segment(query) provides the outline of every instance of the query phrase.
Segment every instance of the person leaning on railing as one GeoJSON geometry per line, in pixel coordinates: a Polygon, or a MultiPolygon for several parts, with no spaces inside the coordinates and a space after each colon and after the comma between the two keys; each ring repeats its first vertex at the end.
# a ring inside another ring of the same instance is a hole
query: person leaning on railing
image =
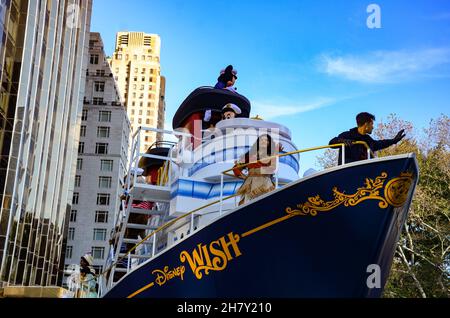
{"type": "MultiPolygon", "coordinates": [[[[365,145],[359,144],[353,144],[353,142],[360,141],[365,142],[372,152],[384,149],[397,143],[405,137],[404,130],[400,130],[393,139],[377,140],[372,139],[369,135],[373,130],[373,123],[375,119],[375,116],[367,112],[363,112],[356,115],[357,127],[351,129],[338,135],[338,136],[330,140],[329,145],[337,144],[341,143],[345,144],[345,163],[368,159],[368,153],[365,145]]],[[[339,147],[339,155],[338,164],[342,165],[342,149],[339,147]]]]}
{"type": "Polygon", "coordinates": [[[275,185],[272,180],[272,178],[276,169],[276,158],[272,156],[283,149],[282,147],[274,142],[270,135],[265,134],[259,137],[255,143],[251,148],[242,158],[238,160],[233,168],[234,175],[238,177],[246,177],[244,182],[237,192],[241,197],[239,204],[240,205],[252,200],[261,195],[275,189],[275,185]],[[247,177],[243,173],[244,168],[248,170],[247,177]]]}

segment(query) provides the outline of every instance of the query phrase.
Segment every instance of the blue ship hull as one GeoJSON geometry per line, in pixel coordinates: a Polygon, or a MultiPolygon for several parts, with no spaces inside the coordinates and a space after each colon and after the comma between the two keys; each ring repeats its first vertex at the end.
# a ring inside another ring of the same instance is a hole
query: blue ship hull
{"type": "Polygon", "coordinates": [[[259,297],[282,298],[313,297],[380,297],[388,276],[398,239],[406,219],[418,176],[417,164],[413,154],[359,162],[339,167],[297,181],[241,207],[192,234],[123,277],[104,297],[109,298],[139,297],[150,298],[222,298],[259,297]]]}

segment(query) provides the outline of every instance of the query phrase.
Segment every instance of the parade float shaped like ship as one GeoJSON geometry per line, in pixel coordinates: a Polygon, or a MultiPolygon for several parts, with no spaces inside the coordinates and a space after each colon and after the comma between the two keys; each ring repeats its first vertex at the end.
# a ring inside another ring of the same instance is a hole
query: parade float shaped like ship
{"type": "Polygon", "coordinates": [[[225,90],[202,87],[192,92],[180,106],[173,119],[173,129],[186,128],[178,133],[141,127],[134,135],[132,154],[128,178],[128,201],[138,204],[125,204],[117,218],[118,231],[114,244],[114,258],[100,284],[102,297],[109,298],[141,297],[148,298],[215,298],[263,297],[272,298],[317,297],[380,297],[388,276],[397,242],[406,219],[418,177],[418,168],[414,154],[375,158],[341,165],[299,178],[299,153],[329,147],[325,146],[299,151],[293,142],[288,128],[276,123],[260,120],[250,119],[250,103],[244,96],[225,90]],[[276,189],[240,206],[235,192],[244,181],[228,173],[237,159],[247,152],[262,132],[275,134],[284,149],[278,156],[278,169],[275,175],[276,189]],[[201,120],[206,109],[219,110],[229,102],[241,107],[242,112],[238,118],[220,121],[215,127],[222,133],[213,138],[202,133],[194,124],[195,120],[201,120]],[[179,142],[157,142],[144,154],[139,152],[141,130],[177,135],[179,142]],[[137,167],[142,168],[147,181],[136,175],[137,167]],[[379,275],[379,283],[370,284],[370,275],[379,275]],[[152,202],[150,208],[142,208],[138,202],[152,202]]]}

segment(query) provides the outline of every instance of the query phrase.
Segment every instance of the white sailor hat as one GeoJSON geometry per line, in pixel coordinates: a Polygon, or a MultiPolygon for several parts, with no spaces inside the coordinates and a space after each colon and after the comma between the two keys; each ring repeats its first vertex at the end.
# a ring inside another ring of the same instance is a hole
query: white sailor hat
{"type": "Polygon", "coordinates": [[[87,262],[89,266],[93,266],[93,256],[90,254],[88,253],[84,255],[80,258],[82,258],[87,262]]]}
{"type": "Polygon", "coordinates": [[[231,103],[227,103],[222,109],[222,113],[226,112],[227,111],[232,111],[237,114],[241,114],[242,112],[240,108],[236,105],[231,103]]]}

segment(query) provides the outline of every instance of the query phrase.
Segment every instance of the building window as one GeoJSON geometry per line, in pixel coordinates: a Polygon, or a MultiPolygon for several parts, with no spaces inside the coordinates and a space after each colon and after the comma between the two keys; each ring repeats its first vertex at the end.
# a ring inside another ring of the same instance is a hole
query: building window
{"type": "Polygon", "coordinates": [[[77,165],[76,169],[78,170],[82,170],[83,160],[82,158],[78,158],[77,161],[77,165]]]}
{"type": "Polygon", "coordinates": [[[92,247],[91,252],[92,255],[94,259],[103,259],[104,257],[104,252],[105,248],[103,247],[92,247]]]}
{"type": "Polygon", "coordinates": [[[135,68],[134,70],[134,74],[135,72],[137,75],[138,71],[138,68],[135,68]]]}
{"type": "Polygon", "coordinates": [[[70,222],[76,222],[77,216],[77,210],[71,210],[70,215],[70,222]]]}
{"type": "Polygon", "coordinates": [[[96,70],[96,76],[105,76],[105,70],[96,70]]]}
{"type": "Polygon", "coordinates": [[[90,57],[90,64],[98,64],[99,60],[99,55],[97,54],[91,54],[90,57]]]}
{"type": "Polygon", "coordinates": [[[106,239],[106,229],[94,229],[93,238],[94,241],[105,241],[106,239]]]}
{"type": "Polygon", "coordinates": [[[79,193],[75,192],[73,194],[72,204],[78,204],[79,200],[79,193]]]}
{"type": "Polygon", "coordinates": [[[75,185],[73,186],[77,187],[80,187],[81,180],[81,176],[80,175],[76,175],[75,178],[75,185]]]}
{"type": "Polygon", "coordinates": [[[93,105],[103,105],[103,98],[95,97],[93,99],[93,105]]]}
{"type": "Polygon", "coordinates": [[[95,153],[98,154],[108,154],[108,143],[96,143],[96,149],[95,153]]]}
{"type": "Polygon", "coordinates": [[[142,123],[142,119],[140,118],[138,118],[138,124],[141,124],[142,123]]]}
{"type": "Polygon", "coordinates": [[[68,232],[68,240],[74,240],[75,228],[71,227],[69,227],[68,232]]]}
{"type": "Polygon", "coordinates": [[[112,171],[113,169],[113,160],[101,160],[101,169],[99,170],[104,171],[112,171]]]}
{"type": "Polygon", "coordinates": [[[98,82],[96,81],[94,85],[94,88],[96,92],[104,92],[105,84],[105,82],[98,82]]]}
{"type": "Polygon", "coordinates": [[[100,138],[109,138],[110,134],[110,127],[98,127],[97,132],[97,137],[100,138]]]}
{"type": "Polygon", "coordinates": [[[99,122],[110,122],[111,120],[111,111],[99,111],[99,122]]]}
{"type": "Polygon", "coordinates": [[[100,175],[98,184],[99,188],[111,188],[111,183],[112,179],[111,177],[107,177],[101,176],[100,175]]]}
{"type": "Polygon", "coordinates": [[[80,131],[80,137],[85,137],[86,135],[86,126],[82,125],[84,126],[81,126],[80,131]]]}
{"type": "Polygon", "coordinates": [[[141,81],[142,79],[143,83],[145,81],[145,77],[142,77],[141,81]]]}
{"type": "Polygon", "coordinates": [[[116,56],[117,60],[121,60],[122,58],[122,54],[117,54],[116,56]]]}
{"type": "Polygon", "coordinates": [[[101,194],[97,194],[97,205],[109,205],[110,198],[110,194],[105,194],[99,193],[101,194]]]}
{"type": "Polygon", "coordinates": [[[87,109],[83,109],[82,112],[82,121],[86,121],[87,119],[88,111],[87,109]]]}
{"type": "Polygon", "coordinates": [[[98,223],[108,223],[108,211],[96,211],[95,214],[95,222],[98,223]]]}
{"type": "Polygon", "coordinates": [[[146,119],[146,124],[149,125],[150,125],[150,119],[146,119]]]}
{"type": "Polygon", "coordinates": [[[78,150],[78,154],[83,154],[84,152],[84,142],[79,142],[78,150]]]}
{"type": "Polygon", "coordinates": [[[67,246],[66,249],[66,256],[64,256],[68,259],[72,258],[72,256],[73,246],[67,246]]]}

